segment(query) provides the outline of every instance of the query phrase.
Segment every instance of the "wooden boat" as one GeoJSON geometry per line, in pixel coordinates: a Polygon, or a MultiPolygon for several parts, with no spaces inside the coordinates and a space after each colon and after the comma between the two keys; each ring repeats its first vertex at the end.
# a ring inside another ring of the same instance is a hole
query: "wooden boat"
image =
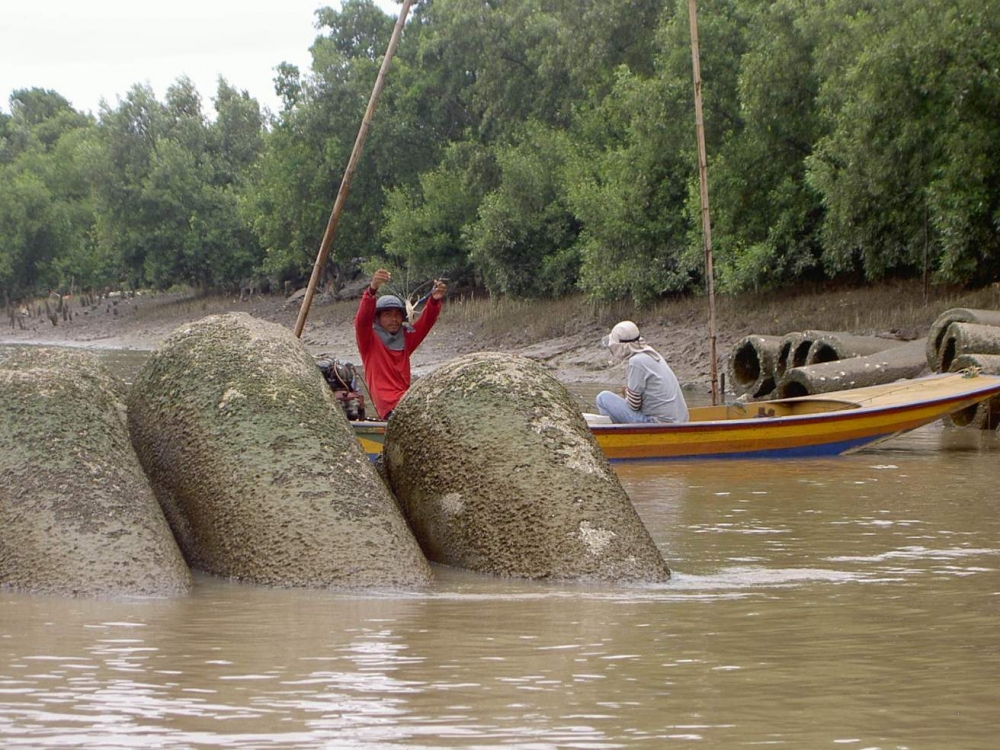
{"type": "MultiPolygon", "coordinates": [[[[820,457],[852,453],[936,421],[1000,394],[1000,377],[967,373],[951,373],[875,386],[779,400],[728,404],[691,408],[688,424],[593,424],[589,425],[600,447],[611,461],[628,461],[706,458],[731,458],[820,457]]],[[[363,447],[374,460],[382,450],[386,422],[354,422],[354,429],[363,447]]]]}

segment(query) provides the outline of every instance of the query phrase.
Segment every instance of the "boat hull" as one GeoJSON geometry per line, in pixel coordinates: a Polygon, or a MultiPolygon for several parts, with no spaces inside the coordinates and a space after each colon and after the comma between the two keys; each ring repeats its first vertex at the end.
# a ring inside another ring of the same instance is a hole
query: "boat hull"
{"type": "MultiPolygon", "coordinates": [[[[910,431],[1000,394],[1000,377],[946,374],[886,385],[799,398],[691,409],[692,421],[677,425],[591,425],[591,430],[599,446],[611,462],[695,459],[740,459],[825,457],[852,453],[910,431]]],[[[375,459],[381,451],[385,433],[385,422],[355,423],[355,431],[366,452],[375,459]]]]}

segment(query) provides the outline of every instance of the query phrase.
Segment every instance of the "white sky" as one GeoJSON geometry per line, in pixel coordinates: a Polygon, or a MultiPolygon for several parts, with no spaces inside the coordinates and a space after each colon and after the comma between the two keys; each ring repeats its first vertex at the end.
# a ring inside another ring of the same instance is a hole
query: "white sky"
{"type": "MultiPolygon", "coordinates": [[[[0,110],[9,114],[9,95],[16,89],[35,87],[54,90],[69,100],[75,109],[96,114],[102,97],[113,107],[135,83],[149,83],[157,99],[163,102],[168,86],[185,73],[201,94],[204,111],[210,116],[220,74],[237,90],[246,90],[263,105],[276,112],[281,106],[273,90],[274,67],[286,61],[308,71],[310,61],[309,48],[317,35],[314,11],[322,6],[340,7],[340,0],[91,0],[0,0],[0,110]]],[[[400,11],[399,0],[375,0],[378,5],[394,19],[400,11]]]]}

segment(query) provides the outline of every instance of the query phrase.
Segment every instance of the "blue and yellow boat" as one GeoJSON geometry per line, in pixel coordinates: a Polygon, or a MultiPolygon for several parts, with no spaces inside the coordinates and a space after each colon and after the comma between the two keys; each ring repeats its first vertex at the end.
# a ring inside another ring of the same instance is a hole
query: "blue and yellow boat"
{"type": "MultiPolygon", "coordinates": [[[[981,402],[1000,394],[1000,377],[970,373],[949,373],[887,384],[786,399],[690,408],[690,421],[683,424],[590,424],[590,429],[605,454],[611,462],[687,459],[824,457],[853,453],[977,405],[981,402]]],[[[354,429],[363,448],[374,459],[382,452],[386,422],[353,422],[354,429]]]]}

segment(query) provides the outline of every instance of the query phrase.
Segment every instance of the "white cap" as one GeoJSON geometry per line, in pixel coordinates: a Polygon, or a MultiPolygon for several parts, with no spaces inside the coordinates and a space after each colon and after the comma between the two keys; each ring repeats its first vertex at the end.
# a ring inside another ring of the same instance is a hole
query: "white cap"
{"type": "Polygon", "coordinates": [[[637,325],[631,321],[628,320],[617,323],[613,328],[610,334],[605,336],[602,343],[607,346],[613,343],[628,343],[637,342],[640,338],[640,333],[637,325]]]}

